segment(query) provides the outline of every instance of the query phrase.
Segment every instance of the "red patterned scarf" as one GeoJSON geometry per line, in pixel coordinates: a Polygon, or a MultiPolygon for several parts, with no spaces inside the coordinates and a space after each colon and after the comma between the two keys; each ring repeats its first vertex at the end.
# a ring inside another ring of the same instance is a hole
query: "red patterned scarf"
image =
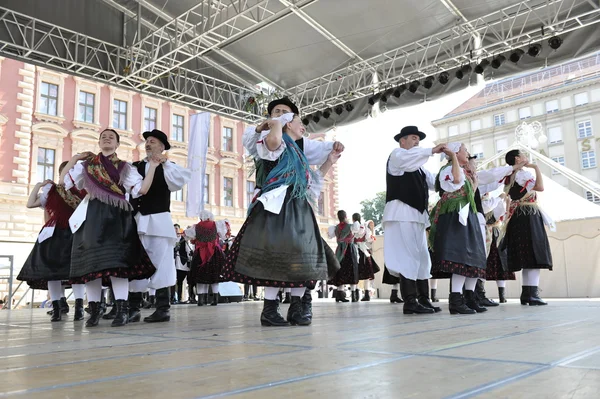
{"type": "Polygon", "coordinates": [[[126,167],[127,163],[119,159],[115,152],[107,157],[100,153],[87,159],[84,163],[85,174],[84,174],[85,186],[91,197],[99,200],[109,205],[118,207],[128,210],[133,209],[125,197],[126,190],[121,184],[124,179],[123,174],[127,171],[126,167]]]}

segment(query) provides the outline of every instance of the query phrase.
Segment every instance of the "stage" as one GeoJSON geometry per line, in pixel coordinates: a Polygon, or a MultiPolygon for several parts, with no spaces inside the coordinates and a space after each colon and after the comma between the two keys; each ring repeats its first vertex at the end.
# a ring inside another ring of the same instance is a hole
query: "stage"
{"type": "MultiPolygon", "coordinates": [[[[547,307],[525,307],[513,301],[475,316],[450,316],[445,302],[441,303],[443,313],[424,316],[402,315],[402,306],[379,300],[370,302],[336,304],[330,300],[315,300],[313,325],[309,327],[266,328],[259,325],[262,302],[220,304],[216,307],[172,306],[172,322],[159,324],[136,323],[120,328],[110,328],[110,321],[103,320],[97,328],[86,329],[83,322],[72,322],[72,312],[57,323],[50,323],[45,309],[0,311],[2,366],[0,376],[0,397],[31,398],[265,398],[529,398],[600,398],[600,300],[551,300],[547,307]]],[[[284,316],[288,305],[281,305],[284,316]]]]}

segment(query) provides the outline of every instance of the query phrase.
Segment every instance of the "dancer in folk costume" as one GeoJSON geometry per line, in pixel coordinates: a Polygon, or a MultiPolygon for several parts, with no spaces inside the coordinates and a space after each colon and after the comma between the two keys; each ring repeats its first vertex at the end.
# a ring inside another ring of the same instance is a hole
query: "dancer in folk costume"
{"type": "Polygon", "coordinates": [[[178,238],[173,251],[177,276],[177,281],[175,289],[171,294],[171,304],[183,304],[183,284],[186,279],[188,279],[188,303],[196,303],[196,299],[193,294],[193,290],[190,289],[191,285],[188,278],[189,270],[190,272],[189,266],[191,259],[190,254],[191,250],[179,224],[174,224],[174,230],[178,238]],[[175,299],[175,291],[178,297],[175,299]]]}
{"type": "Polygon", "coordinates": [[[100,133],[99,145],[101,150],[98,154],[86,153],[75,155],[63,170],[61,177],[67,190],[73,187],[86,190],[88,194],[72,215],[69,222],[74,235],[71,256],[70,278],[85,283],[91,315],[85,326],[92,327],[97,325],[101,316],[99,307],[103,280],[112,287],[116,301],[117,312],[111,326],[122,326],[128,323],[129,315],[128,290],[130,280],[150,278],[156,270],[145,251],[137,234],[137,227],[132,213],[133,208],[126,198],[126,193],[135,198],[146,193],[150,188],[158,162],[152,160],[153,166],[144,179],[132,165],[118,158],[116,151],[120,143],[120,138],[117,132],[111,129],[106,129],[100,133]]]}
{"type": "MultiPolygon", "coordinates": [[[[381,270],[372,257],[367,244],[371,242],[373,238],[365,223],[361,223],[361,217],[359,213],[355,213],[352,215],[353,223],[359,223],[360,226],[358,231],[354,235],[354,241],[358,248],[358,268],[359,280],[364,281],[365,294],[361,301],[370,301],[370,282],[374,279],[374,275],[381,270]]],[[[359,290],[355,294],[358,299],[359,294],[359,290]]]]}
{"type": "Polygon", "coordinates": [[[359,280],[359,260],[358,247],[354,241],[355,236],[360,230],[359,222],[349,223],[347,219],[347,213],[343,210],[339,210],[337,214],[339,222],[332,231],[329,231],[329,239],[335,238],[337,242],[337,246],[335,254],[341,266],[339,270],[333,278],[326,283],[337,287],[336,294],[336,303],[341,302],[349,302],[345,298],[344,285],[348,284],[351,285],[351,292],[352,302],[359,302],[357,285],[359,280]]]}
{"type": "MultiPolygon", "coordinates": [[[[21,281],[26,281],[31,288],[48,290],[53,306],[51,322],[57,322],[62,320],[62,313],[68,313],[68,306],[64,297],[62,283],[69,280],[71,261],[71,251],[73,236],[69,226],[69,219],[86,194],[85,190],[79,190],[73,186],[68,190],[61,184],[57,185],[49,179],[35,185],[28,199],[27,208],[43,208],[45,222],[30,254],[17,277],[21,281]]],[[[84,315],[83,299],[85,291],[85,284],[72,284],[73,293],[76,301],[74,321],[84,320],[84,315]]],[[[60,174],[68,162],[63,162],[58,169],[60,174]]]]}
{"type": "Polygon", "coordinates": [[[154,275],[148,280],[138,280],[129,284],[130,322],[138,322],[141,318],[141,310],[144,292],[151,288],[155,290],[155,312],[149,316],[144,318],[144,323],[165,322],[170,320],[170,298],[169,289],[176,284],[176,270],[172,249],[177,241],[177,236],[174,230],[170,210],[171,192],[180,191],[191,177],[191,170],[180,166],[168,160],[163,153],[171,148],[165,132],[155,129],[144,133],[146,156],[143,160],[132,163],[142,177],[152,174],[153,178],[151,185],[147,192],[131,200],[134,211],[138,234],[145,249],[156,268],[154,275]]]}
{"type": "Polygon", "coordinates": [[[540,270],[545,269],[552,270],[552,257],[547,235],[544,226],[548,225],[553,227],[553,223],[538,205],[537,200],[537,192],[544,191],[543,178],[538,166],[529,162],[527,156],[518,150],[512,150],[506,154],[505,158],[507,165],[514,165],[525,162],[525,167],[534,169],[535,176],[528,171],[522,169],[515,172],[505,179],[505,191],[510,197],[511,201],[505,225],[505,233],[500,246],[500,251],[506,251],[508,270],[513,272],[522,271],[522,291],[520,299],[522,305],[538,306],[548,304],[539,297],[540,270]]]}
{"type": "Polygon", "coordinates": [[[190,267],[189,284],[196,284],[198,294],[197,305],[200,306],[208,305],[208,289],[210,285],[213,296],[210,306],[217,306],[218,302],[219,284],[222,280],[223,269],[225,262],[225,258],[221,243],[221,241],[226,239],[228,234],[228,227],[225,221],[214,221],[214,217],[212,213],[208,211],[201,211],[199,217],[200,221],[195,225],[185,230],[185,237],[192,240],[195,248],[190,267]]]}
{"type": "Polygon", "coordinates": [[[304,145],[303,135],[305,130],[298,115],[289,113],[278,119],[268,120],[270,130],[262,132],[256,146],[257,153],[263,161],[267,177],[256,200],[250,205],[248,217],[237,236],[227,257],[225,279],[247,284],[255,284],[266,287],[261,323],[267,326],[280,326],[289,324],[308,325],[312,321],[303,309],[301,297],[305,294],[305,286],[314,286],[316,280],[323,279],[337,271],[339,265],[321,235],[310,201],[317,202],[323,177],[341,155],[339,148],[334,148],[323,165],[316,171],[312,171],[302,149],[304,145]],[[277,294],[280,287],[292,288],[292,300],[288,313],[287,321],[280,315],[277,294]]]}

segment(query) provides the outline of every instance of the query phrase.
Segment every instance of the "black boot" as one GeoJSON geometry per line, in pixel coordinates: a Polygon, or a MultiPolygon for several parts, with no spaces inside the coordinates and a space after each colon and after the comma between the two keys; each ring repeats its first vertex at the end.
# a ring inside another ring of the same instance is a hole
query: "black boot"
{"type": "Polygon", "coordinates": [[[407,279],[400,275],[401,280],[400,281],[401,294],[404,299],[403,312],[405,314],[429,314],[434,313],[434,309],[425,307],[417,301],[417,288],[416,281],[407,279]]]}
{"type": "MultiPolygon", "coordinates": [[[[102,319],[109,320],[115,319],[117,311],[116,305],[113,304],[112,308],[111,308],[110,312],[106,313],[103,316],[102,314],[102,319]]],[[[116,301],[115,302],[116,304],[116,301]]]]}
{"type": "Polygon", "coordinates": [[[289,324],[282,316],[279,311],[279,300],[269,300],[265,299],[262,313],[260,318],[262,326],[288,326],[289,324]]]}
{"type": "Polygon", "coordinates": [[[285,294],[285,298],[283,299],[282,303],[287,304],[287,303],[291,303],[291,294],[290,292],[286,292],[285,294]]]}
{"type": "Polygon", "coordinates": [[[365,290],[365,294],[363,298],[362,297],[361,301],[370,301],[370,290],[365,290]]]}
{"type": "Polygon", "coordinates": [[[76,299],[75,304],[74,322],[75,321],[80,321],[84,319],[84,312],[83,299],[79,298],[81,299],[76,299]]]}
{"type": "Polygon", "coordinates": [[[100,317],[104,316],[104,313],[105,315],[107,309],[106,298],[106,293],[107,289],[102,289],[101,294],[101,299],[99,305],[99,313],[100,317]]]}
{"type": "Polygon", "coordinates": [[[283,300],[283,293],[282,291],[278,291],[277,296],[277,300],[281,303],[283,300]]]}
{"type": "Polygon", "coordinates": [[[496,302],[486,297],[486,293],[483,281],[478,279],[476,285],[475,292],[480,305],[483,306],[488,307],[492,307],[499,306],[499,303],[496,302]]]}
{"type": "Polygon", "coordinates": [[[69,305],[68,305],[66,297],[61,297],[60,302],[60,307],[61,313],[66,314],[68,314],[70,309],[69,305]]]}
{"type": "Polygon", "coordinates": [[[477,296],[475,292],[470,290],[465,290],[464,297],[466,302],[466,306],[474,310],[478,313],[482,313],[486,311],[488,309],[480,305],[477,296]]]}
{"type": "Polygon", "coordinates": [[[140,292],[129,292],[129,316],[128,323],[139,322],[141,319],[141,309],[143,298],[143,294],[140,292]]]}
{"type": "Polygon", "coordinates": [[[88,302],[88,305],[90,309],[90,317],[86,322],[86,327],[93,327],[98,325],[100,319],[99,304],[98,302],[88,302]]]}
{"type": "Polygon", "coordinates": [[[213,293],[212,296],[212,303],[211,301],[210,306],[217,306],[218,304],[219,294],[217,293],[213,293]]]}
{"type": "Polygon", "coordinates": [[[540,306],[547,305],[547,302],[546,302],[539,297],[539,290],[537,286],[530,286],[529,288],[530,294],[529,305],[532,306],[540,306]]]}
{"type": "Polygon", "coordinates": [[[465,300],[463,294],[459,293],[451,292],[449,298],[449,310],[451,314],[474,314],[477,312],[472,309],[465,304],[465,300]]]}
{"type": "Polygon", "coordinates": [[[499,302],[502,303],[506,303],[507,301],[505,295],[505,287],[498,287],[499,298],[499,302]]]}
{"type": "Polygon", "coordinates": [[[197,306],[205,306],[206,304],[207,294],[198,294],[198,301],[197,306]]]}
{"type": "Polygon", "coordinates": [[[391,290],[390,303],[401,303],[405,302],[398,296],[398,291],[397,289],[393,289],[391,290]]]}
{"type": "Polygon", "coordinates": [[[520,298],[521,305],[528,305],[530,300],[530,287],[528,286],[522,286],[522,292],[520,298]]]}
{"type": "Polygon", "coordinates": [[[349,302],[349,300],[345,298],[345,293],[344,291],[336,290],[336,300],[335,298],[336,303],[339,302],[349,302]]]}
{"type": "Polygon", "coordinates": [[[61,304],[61,300],[54,300],[56,301],[52,301],[53,311],[51,319],[51,322],[57,322],[62,320],[61,304]]]}
{"type": "Polygon", "coordinates": [[[156,299],[155,295],[150,295],[148,299],[148,303],[144,306],[144,309],[150,309],[155,307],[156,299]]]}
{"type": "Polygon", "coordinates": [[[290,304],[287,315],[287,321],[292,325],[307,326],[311,324],[311,320],[303,313],[302,306],[301,298],[294,295],[291,299],[290,304]]]}
{"type": "Polygon", "coordinates": [[[161,288],[156,291],[156,311],[151,315],[145,318],[144,317],[144,322],[152,323],[153,322],[167,322],[170,320],[170,316],[169,287],[165,288],[161,288]]]}
{"type": "Polygon", "coordinates": [[[312,320],[312,296],[311,291],[307,288],[302,298],[302,312],[303,316],[304,316],[310,320],[312,320]]]}
{"type": "Polygon", "coordinates": [[[119,327],[128,324],[129,318],[129,304],[127,300],[116,300],[115,308],[117,309],[115,317],[111,324],[111,327],[119,327]]]}
{"type": "Polygon", "coordinates": [[[439,300],[436,295],[437,289],[431,289],[431,302],[435,303],[439,302],[439,300]]]}
{"type": "Polygon", "coordinates": [[[436,312],[441,312],[441,308],[433,305],[430,301],[428,294],[429,294],[429,283],[427,278],[422,280],[416,280],[417,293],[418,301],[423,307],[432,309],[436,312]]]}
{"type": "Polygon", "coordinates": [[[354,289],[351,294],[352,296],[352,302],[358,302],[360,298],[359,291],[358,289],[354,289]]]}

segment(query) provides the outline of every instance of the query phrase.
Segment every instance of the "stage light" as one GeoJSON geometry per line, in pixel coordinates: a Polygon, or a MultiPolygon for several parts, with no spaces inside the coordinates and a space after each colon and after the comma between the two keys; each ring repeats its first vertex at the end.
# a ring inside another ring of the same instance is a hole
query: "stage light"
{"type": "Polygon", "coordinates": [[[380,97],[380,95],[379,93],[372,96],[368,99],[368,104],[372,106],[374,106],[375,103],[379,101],[380,97]]]}
{"type": "Polygon", "coordinates": [[[516,49],[510,54],[509,59],[510,61],[516,64],[521,59],[525,52],[521,49],[516,49]]]}
{"type": "Polygon", "coordinates": [[[342,114],[344,109],[343,105],[339,104],[340,105],[335,106],[334,111],[337,115],[341,115],[342,114]]]}
{"type": "Polygon", "coordinates": [[[540,53],[542,49],[542,48],[541,44],[538,43],[530,45],[527,51],[527,54],[532,57],[537,57],[540,53]]]}
{"type": "Polygon", "coordinates": [[[398,87],[394,90],[393,95],[397,98],[399,98],[404,91],[406,91],[407,88],[405,84],[402,85],[398,87]]]}
{"type": "Polygon", "coordinates": [[[310,123],[310,119],[308,117],[305,117],[302,119],[302,123],[306,126],[310,123]]]}
{"type": "Polygon", "coordinates": [[[493,59],[491,63],[491,67],[494,69],[497,69],[505,62],[506,58],[506,57],[502,55],[498,55],[493,59]]]}
{"type": "Polygon", "coordinates": [[[331,108],[328,108],[323,111],[323,116],[326,120],[327,119],[331,116],[332,110],[331,108]]]}
{"type": "Polygon", "coordinates": [[[347,102],[344,106],[347,112],[352,112],[354,108],[355,107],[351,104],[353,103],[347,102]]]}
{"type": "Polygon", "coordinates": [[[554,50],[556,50],[562,45],[563,41],[561,38],[557,36],[552,36],[548,41],[549,46],[554,50]]]}
{"type": "Polygon", "coordinates": [[[491,63],[486,59],[484,59],[475,67],[474,72],[478,74],[482,74],[489,65],[491,63]]]}
{"type": "Polygon", "coordinates": [[[422,84],[417,80],[413,80],[415,81],[411,82],[408,88],[409,91],[414,94],[417,91],[418,87],[422,84]]]}
{"type": "Polygon", "coordinates": [[[319,122],[322,115],[322,112],[320,111],[318,111],[313,114],[312,118],[315,123],[317,123],[319,122]]]}
{"type": "Polygon", "coordinates": [[[438,81],[443,85],[447,84],[450,78],[449,73],[445,71],[441,73],[440,74],[438,77],[438,81]]]}
{"type": "Polygon", "coordinates": [[[455,74],[455,75],[457,78],[462,80],[463,79],[465,75],[469,74],[472,70],[472,68],[470,64],[465,64],[467,65],[463,65],[455,74]]]}
{"type": "Polygon", "coordinates": [[[387,89],[381,96],[380,101],[384,103],[387,103],[389,97],[393,94],[394,90],[392,89],[387,89]]]}
{"type": "Polygon", "coordinates": [[[424,88],[428,89],[428,90],[432,88],[434,81],[435,83],[435,78],[432,76],[430,76],[426,78],[423,83],[424,88]]]}

